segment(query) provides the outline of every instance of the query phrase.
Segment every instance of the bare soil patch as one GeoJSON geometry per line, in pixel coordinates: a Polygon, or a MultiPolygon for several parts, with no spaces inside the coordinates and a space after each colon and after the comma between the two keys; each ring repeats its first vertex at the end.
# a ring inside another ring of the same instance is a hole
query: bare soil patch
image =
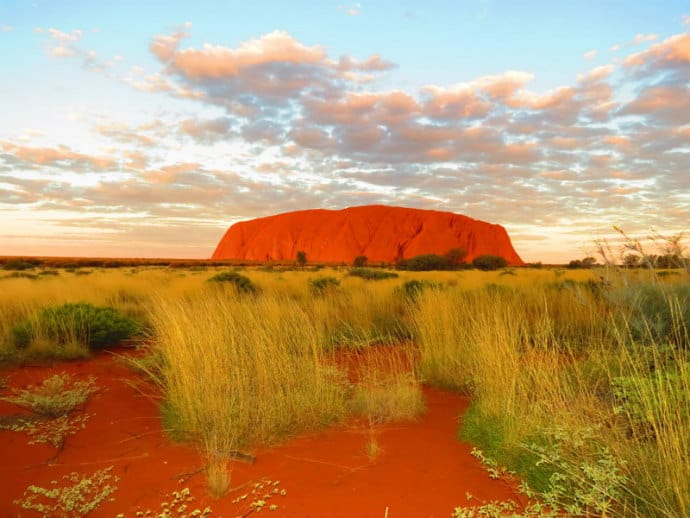
{"type": "MultiPolygon", "coordinates": [[[[141,510],[159,511],[162,502],[170,502],[172,492],[188,488],[196,499],[190,506],[201,509],[210,506],[214,516],[248,516],[257,512],[248,504],[264,495],[250,493],[256,484],[266,481],[277,482],[286,495],[273,494],[261,512],[285,517],[448,517],[456,505],[475,505],[493,500],[523,500],[509,481],[489,479],[486,472],[470,454],[471,446],[456,439],[459,418],[470,402],[464,397],[425,386],[426,414],[415,422],[377,425],[376,433],[381,450],[374,460],[367,456],[365,448],[370,430],[368,424],[354,420],[325,431],[295,438],[278,447],[254,449],[255,462],[230,461],[232,489],[224,498],[215,501],[207,494],[203,473],[204,459],[190,446],[173,443],[162,429],[155,389],[142,381],[116,357],[104,352],[89,360],[43,366],[16,368],[3,372],[9,389],[38,384],[48,376],[65,371],[78,381],[94,376],[99,390],[90,398],[82,412],[92,414],[85,428],[68,437],[61,452],[45,444],[29,445],[27,436],[20,432],[0,430],[0,516],[39,516],[23,510],[12,501],[21,498],[28,485],[51,487],[51,482],[73,472],[88,474],[113,465],[112,474],[120,478],[112,500],[103,503],[90,515],[114,517],[121,513],[128,517],[141,510]],[[269,505],[277,505],[275,512],[268,511],[269,505]],[[467,503],[467,492],[475,498],[467,503]]],[[[17,407],[0,400],[0,419],[8,419],[19,412],[17,407]]]]}

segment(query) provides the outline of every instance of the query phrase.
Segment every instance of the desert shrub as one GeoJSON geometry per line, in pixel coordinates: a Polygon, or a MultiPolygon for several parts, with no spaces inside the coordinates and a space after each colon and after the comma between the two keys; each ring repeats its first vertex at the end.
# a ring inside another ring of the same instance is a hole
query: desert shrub
{"type": "Polygon", "coordinates": [[[296,259],[297,263],[300,267],[304,267],[306,265],[307,261],[307,255],[305,251],[297,251],[296,255],[296,259]]]}
{"type": "Polygon", "coordinates": [[[309,284],[311,292],[317,295],[322,295],[339,287],[340,282],[337,278],[330,276],[324,276],[322,277],[317,277],[309,280],[309,284]]]}
{"type": "Polygon", "coordinates": [[[368,260],[367,256],[361,255],[354,257],[353,263],[353,267],[358,268],[366,267],[368,260]]]}
{"type": "Polygon", "coordinates": [[[349,271],[348,275],[362,278],[368,280],[380,280],[392,278],[397,278],[398,274],[394,272],[389,272],[389,271],[366,268],[358,267],[360,268],[353,268],[349,271]]]}
{"type": "Polygon", "coordinates": [[[568,269],[590,269],[597,265],[597,261],[592,257],[586,257],[581,260],[575,259],[577,260],[571,260],[568,264],[568,269]]]}
{"type": "Polygon", "coordinates": [[[690,362],[680,367],[672,360],[663,365],[658,358],[652,364],[648,373],[638,372],[622,376],[613,377],[611,381],[612,390],[616,405],[614,409],[615,413],[623,416],[627,419],[630,433],[638,437],[644,437],[654,433],[654,428],[660,423],[668,419],[668,414],[671,409],[675,419],[690,427],[690,393],[688,393],[687,381],[690,377],[690,362]]]}
{"type": "Polygon", "coordinates": [[[423,254],[406,259],[401,259],[397,261],[396,268],[400,270],[417,271],[453,270],[454,265],[449,257],[435,254],[423,254]]]}
{"type": "Polygon", "coordinates": [[[99,470],[88,476],[74,472],[62,477],[62,481],[54,480],[48,488],[32,485],[28,486],[24,493],[22,498],[14,501],[15,504],[28,511],[37,511],[44,516],[65,517],[79,517],[86,516],[96,509],[117,490],[118,477],[111,474],[112,466],[99,470]]]}
{"type": "Polygon", "coordinates": [[[20,271],[33,269],[42,263],[40,260],[28,259],[14,258],[16,259],[10,259],[5,262],[2,267],[3,269],[8,270],[20,271]]]}
{"type": "Polygon", "coordinates": [[[497,270],[508,265],[506,259],[500,256],[485,254],[477,257],[472,261],[472,265],[476,268],[485,271],[497,270]]]}
{"type": "Polygon", "coordinates": [[[63,346],[75,342],[93,349],[103,348],[117,343],[136,334],[140,329],[138,324],[134,320],[123,315],[113,307],[101,307],[86,303],[70,303],[59,306],[45,308],[32,317],[24,320],[15,325],[12,330],[15,346],[19,348],[26,348],[38,336],[49,340],[57,346],[63,346]]]}
{"type": "Polygon", "coordinates": [[[396,287],[395,291],[411,300],[415,300],[421,292],[427,289],[437,289],[441,287],[441,284],[433,281],[412,279],[412,280],[407,281],[400,286],[396,287]]]}
{"type": "Polygon", "coordinates": [[[89,396],[97,391],[95,384],[95,378],[92,377],[84,381],[74,381],[66,372],[48,377],[38,386],[32,386],[19,390],[15,389],[11,395],[0,399],[27,409],[39,415],[52,418],[66,415],[85,403],[89,396]]]}
{"type": "Polygon", "coordinates": [[[11,278],[25,278],[33,280],[35,280],[39,278],[39,276],[35,274],[24,271],[13,271],[13,272],[6,275],[2,278],[10,279],[11,278]]]}
{"type": "Polygon", "coordinates": [[[217,274],[208,279],[209,282],[216,283],[228,283],[234,286],[239,292],[246,293],[253,293],[257,291],[256,288],[248,277],[234,271],[225,271],[217,274]]]}
{"type": "Polygon", "coordinates": [[[618,318],[624,320],[633,340],[639,342],[670,343],[687,347],[690,328],[690,284],[681,284],[674,286],[666,286],[659,284],[644,283],[631,285],[615,290],[610,291],[608,295],[618,309],[618,318]]]}

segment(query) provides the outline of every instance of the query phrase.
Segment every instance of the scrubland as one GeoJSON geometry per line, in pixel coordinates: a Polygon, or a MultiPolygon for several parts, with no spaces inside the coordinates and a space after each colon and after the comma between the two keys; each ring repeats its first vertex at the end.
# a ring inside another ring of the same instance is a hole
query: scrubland
{"type": "MultiPolygon", "coordinates": [[[[136,267],[113,270],[77,269],[34,278],[0,278],[0,356],[6,364],[89,355],[89,346],[75,331],[58,345],[37,316],[44,308],[79,302],[111,307],[138,323],[138,338],[132,342],[144,350],[133,365],[160,388],[162,419],[173,437],[195,443],[208,459],[207,477],[210,490],[221,496],[231,483],[227,460],[248,450],[358,415],[372,427],[370,452],[376,454],[375,424],[382,421],[413,418],[424,410],[419,384],[426,383],[469,394],[473,402],[458,431],[459,438],[477,445],[476,456],[487,463],[487,476],[500,476],[504,469],[515,472],[538,504],[522,512],[540,516],[554,510],[573,515],[690,517],[690,339],[690,278],[687,271],[603,268],[591,270],[507,269],[491,272],[399,272],[399,276],[375,280],[349,275],[349,268],[274,270],[253,267],[236,271],[249,280],[249,290],[234,282],[206,282],[226,268],[170,269],[155,267],[136,267]],[[29,339],[18,350],[16,327],[29,319],[29,339]]],[[[458,509],[455,516],[471,516],[476,510],[458,509]]],[[[467,504],[458,481],[458,505],[467,504]]],[[[499,505],[483,512],[500,516],[499,505]]]]}

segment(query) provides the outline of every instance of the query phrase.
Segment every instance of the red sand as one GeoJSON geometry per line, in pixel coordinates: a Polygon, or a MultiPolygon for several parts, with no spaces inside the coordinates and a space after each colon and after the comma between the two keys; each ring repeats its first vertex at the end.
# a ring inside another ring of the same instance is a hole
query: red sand
{"type": "MultiPolygon", "coordinates": [[[[491,479],[470,453],[471,447],[456,440],[458,417],[467,407],[468,399],[431,388],[424,388],[427,412],[420,421],[380,426],[378,430],[378,441],[382,451],[373,461],[368,458],[364,451],[369,430],[355,422],[294,439],[281,446],[255,450],[256,464],[232,463],[232,487],[239,487],[218,501],[207,496],[203,472],[193,475],[183,484],[179,479],[202,468],[203,461],[192,447],[172,444],[162,430],[156,400],[143,395],[129,383],[140,379],[111,355],[101,354],[94,359],[46,367],[28,367],[2,372],[9,386],[19,388],[38,383],[54,373],[67,372],[79,380],[94,375],[100,391],[91,397],[84,411],[93,414],[85,429],[67,438],[65,449],[55,457],[56,449],[43,445],[27,446],[27,436],[19,432],[0,431],[0,516],[39,516],[12,504],[30,483],[49,488],[51,481],[73,471],[88,474],[105,467],[114,466],[113,473],[120,478],[113,502],[104,502],[90,516],[133,516],[138,509],[158,511],[171,492],[188,486],[197,499],[193,505],[202,509],[209,504],[214,516],[237,517],[249,510],[247,501],[235,504],[231,501],[250,490],[247,484],[263,480],[280,480],[280,488],[286,490],[286,496],[276,496],[267,502],[279,505],[275,513],[263,509],[270,516],[300,517],[385,517],[393,518],[414,517],[448,517],[456,505],[467,505],[466,492],[474,496],[473,504],[499,499],[522,500],[507,481],[491,479]]],[[[0,415],[17,414],[17,407],[0,401],[0,415]]],[[[143,384],[152,393],[156,393],[150,385],[143,384]]]]}
{"type": "Polygon", "coordinates": [[[295,259],[297,251],[306,251],[308,261],[339,262],[351,263],[356,256],[364,255],[372,262],[393,262],[400,258],[408,258],[422,254],[445,254],[449,249],[460,247],[467,252],[466,261],[471,261],[477,256],[486,254],[502,256],[512,265],[524,264],[514,249],[506,230],[500,226],[453,213],[418,209],[374,205],[355,207],[335,211],[320,209],[291,212],[237,223],[230,227],[217,246],[212,259],[276,260],[295,259]]]}

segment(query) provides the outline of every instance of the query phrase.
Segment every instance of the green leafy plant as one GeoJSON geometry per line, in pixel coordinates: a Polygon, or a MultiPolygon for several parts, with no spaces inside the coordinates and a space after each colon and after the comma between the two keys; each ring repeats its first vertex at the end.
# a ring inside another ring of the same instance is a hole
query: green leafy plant
{"type": "Polygon", "coordinates": [[[117,343],[138,333],[140,328],[136,321],[123,315],[117,310],[111,307],[94,306],[88,303],[70,303],[59,306],[45,308],[33,316],[15,325],[12,330],[15,346],[19,348],[27,348],[36,337],[40,336],[60,346],[76,343],[94,349],[100,349],[117,343]]]}
{"type": "Polygon", "coordinates": [[[652,438],[656,428],[672,419],[677,426],[681,427],[690,425],[690,395],[687,389],[687,381],[690,377],[690,363],[686,363],[684,373],[673,367],[655,366],[654,370],[645,375],[623,376],[614,377],[611,382],[615,403],[614,412],[625,417],[628,423],[630,433],[637,438],[652,438]]]}
{"type": "Polygon", "coordinates": [[[536,467],[544,466],[550,473],[548,490],[543,492],[539,496],[548,507],[555,510],[562,510],[570,515],[577,516],[587,515],[608,516],[616,513],[622,500],[628,478],[623,473],[623,465],[606,446],[600,445],[595,428],[579,430],[557,427],[542,430],[538,441],[523,444],[524,448],[536,456],[536,467]]]}

